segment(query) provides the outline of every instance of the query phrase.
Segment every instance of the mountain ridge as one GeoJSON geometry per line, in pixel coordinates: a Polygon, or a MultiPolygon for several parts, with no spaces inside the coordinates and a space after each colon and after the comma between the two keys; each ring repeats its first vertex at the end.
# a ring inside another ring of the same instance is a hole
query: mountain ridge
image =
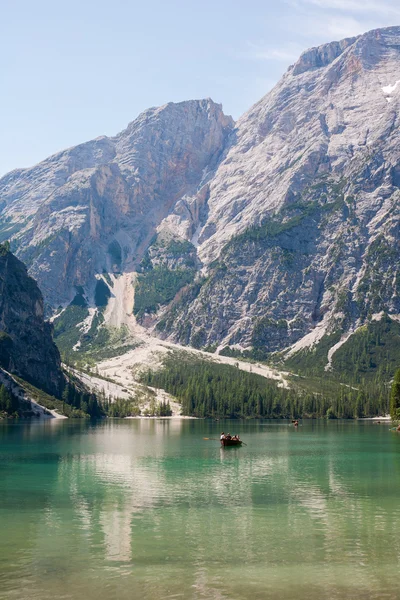
{"type": "Polygon", "coordinates": [[[397,139],[400,80],[400,27],[389,27],[307,50],[270,91],[235,123],[211,100],[189,101],[146,110],[115,137],[102,137],[57,154],[29,170],[11,172],[0,180],[1,217],[0,236],[11,239],[14,248],[38,280],[51,310],[77,301],[106,317],[109,312],[94,302],[100,281],[108,288],[108,297],[113,298],[112,280],[121,273],[132,273],[141,307],[136,317],[155,335],[200,348],[229,347],[266,353],[306,347],[330,335],[340,339],[380,313],[400,314],[399,287],[399,219],[400,145],[397,139]]]}
{"type": "Polygon", "coordinates": [[[53,156],[31,170],[23,171],[24,180],[10,181],[8,176],[0,180],[1,196],[3,207],[3,236],[12,238],[15,251],[28,265],[43,291],[48,302],[54,306],[73,300],[75,286],[91,285],[93,294],[96,272],[112,271],[114,264],[108,246],[113,243],[128,266],[135,253],[153,237],[158,223],[180,199],[193,195],[201,183],[206,168],[212,168],[224,144],[224,140],[233,126],[233,121],[222,113],[221,107],[208,100],[183,102],[177,105],[170,104],[144,112],[123,131],[113,138],[100,138],[53,156]],[[50,270],[55,278],[57,271],[63,275],[56,283],[42,273],[50,270]],[[92,247],[97,243],[99,247],[98,257],[92,247]],[[94,242],[89,249],[87,242],[88,237],[94,242]],[[141,156],[141,151],[147,156],[144,162],[141,156]],[[144,233],[143,220],[148,232],[144,233]],[[9,219],[12,221],[10,237],[9,219]]]}

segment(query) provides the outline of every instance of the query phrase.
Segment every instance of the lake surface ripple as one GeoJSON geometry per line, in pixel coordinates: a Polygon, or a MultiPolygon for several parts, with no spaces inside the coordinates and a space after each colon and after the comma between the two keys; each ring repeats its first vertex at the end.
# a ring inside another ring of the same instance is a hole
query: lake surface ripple
{"type": "Polygon", "coordinates": [[[0,422],[0,600],[120,600],[187,599],[288,600],[399,599],[400,595],[400,435],[389,431],[390,425],[367,422],[305,422],[297,431],[286,422],[259,421],[107,420],[98,422],[66,421],[39,423],[0,422]],[[221,430],[241,433],[247,447],[221,449],[217,438],[221,430]]]}

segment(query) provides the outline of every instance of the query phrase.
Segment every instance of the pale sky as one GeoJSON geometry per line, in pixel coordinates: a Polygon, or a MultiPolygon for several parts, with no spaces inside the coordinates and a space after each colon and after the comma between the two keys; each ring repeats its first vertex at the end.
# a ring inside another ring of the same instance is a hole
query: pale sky
{"type": "Polygon", "coordinates": [[[209,97],[223,105],[225,113],[237,118],[266,93],[306,48],[347,37],[381,26],[400,25],[400,0],[154,0],[150,1],[126,0],[0,0],[1,13],[0,32],[0,74],[2,86],[0,101],[1,146],[0,151],[0,175],[18,167],[31,166],[55,152],[102,135],[115,135],[146,108],[176,101],[209,97]]]}

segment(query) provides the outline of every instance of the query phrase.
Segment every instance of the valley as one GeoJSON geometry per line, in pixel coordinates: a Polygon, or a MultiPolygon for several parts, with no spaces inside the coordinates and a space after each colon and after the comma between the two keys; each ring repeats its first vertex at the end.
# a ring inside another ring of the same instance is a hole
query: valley
{"type": "Polygon", "coordinates": [[[172,103],[145,111],[114,137],[102,136],[54,155],[30,169],[17,169],[0,179],[0,234],[38,282],[44,297],[44,313],[54,327],[54,338],[64,362],[94,392],[131,402],[133,397],[143,395],[134,406],[148,410],[149,396],[162,398],[166,391],[147,390],[144,379],[149,369],[162,373],[166,364],[197,362],[246,371],[255,382],[260,375],[277,393],[308,394],[324,399],[317,413],[333,406],[346,388],[361,396],[358,401],[347,397],[332,411],[336,416],[365,415],[387,409],[390,383],[399,364],[400,316],[400,204],[398,168],[400,152],[397,130],[399,63],[400,27],[389,27],[308,50],[290,67],[275,87],[235,122],[211,98],[172,103]]]}
{"type": "Polygon", "coordinates": [[[399,599],[400,390],[400,33],[398,0],[303,0],[232,2],[33,2],[3,2],[2,135],[0,174],[0,600],[395,600],[399,599]]]}

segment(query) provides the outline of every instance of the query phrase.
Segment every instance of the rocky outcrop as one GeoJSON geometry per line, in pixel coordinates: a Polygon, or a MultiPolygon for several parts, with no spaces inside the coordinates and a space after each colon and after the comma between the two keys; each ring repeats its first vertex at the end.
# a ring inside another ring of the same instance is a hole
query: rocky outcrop
{"type": "Polygon", "coordinates": [[[319,47],[312,48],[303,53],[298,61],[293,68],[293,75],[297,75],[313,69],[324,67],[330,64],[343,53],[345,49],[353,44],[357,38],[348,38],[339,42],[334,42],[323,45],[319,47]]]}
{"type": "Polygon", "coordinates": [[[10,252],[5,245],[0,245],[0,366],[30,382],[51,394],[59,395],[63,379],[59,353],[52,339],[51,325],[43,320],[43,299],[40,291],[36,283],[27,273],[25,266],[10,252]]]}
{"type": "Polygon", "coordinates": [[[208,277],[188,304],[170,308],[163,318],[163,331],[172,331],[175,339],[188,343],[201,339],[203,344],[259,346],[267,350],[283,349],[316,330],[326,332],[351,328],[383,310],[393,314],[400,314],[399,285],[399,182],[400,145],[398,133],[400,98],[400,28],[395,27],[371,32],[359,37],[308,51],[288,71],[276,87],[237,122],[234,140],[209,183],[206,221],[197,232],[198,252],[208,277]]]}
{"type": "Polygon", "coordinates": [[[93,296],[97,273],[134,270],[155,234],[159,224],[175,210],[191,210],[190,201],[202,186],[208,172],[217,165],[233,126],[233,119],[224,115],[220,106],[208,100],[170,104],[144,112],[122,132],[113,138],[102,137],[53,156],[31,169],[15,171],[0,180],[0,196],[3,207],[0,230],[3,239],[10,238],[18,256],[28,265],[30,274],[37,280],[47,303],[54,307],[70,302],[76,292],[76,287],[83,286],[89,296],[93,296]]]}

